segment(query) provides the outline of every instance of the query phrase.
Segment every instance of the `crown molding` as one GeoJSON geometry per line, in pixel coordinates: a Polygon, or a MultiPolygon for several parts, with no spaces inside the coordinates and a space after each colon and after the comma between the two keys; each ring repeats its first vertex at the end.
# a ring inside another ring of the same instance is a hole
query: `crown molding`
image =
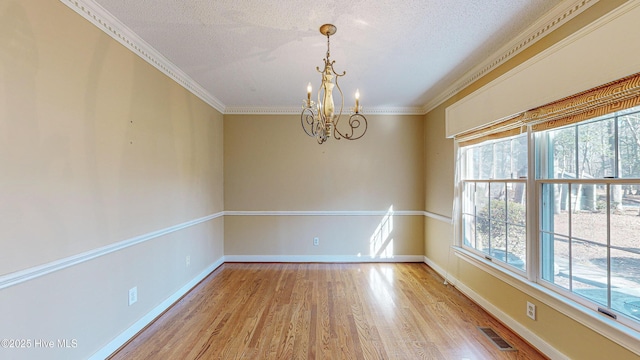
{"type": "Polygon", "coordinates": [[[432,110],[474,82],[509,60],[567,22],[598,2],[600,0],[566,0],[555,7],[529,27],[504,46],[488,57],[486,61],[480,63],[466,73],[436,97],[427,103],[422,109],[422,113],[425,114],[432,110]]]}
{"type": "MultiPolygon", "coordinates": [[[[300,114],[300,107],[227,107],[194,80],[115,17],[93,0],[58,0],[80,15],[137,55],[211,106],[223,114],[283,115],[288,114],[300,114]]],[[[486,60],[470,70],[437,96],[422,107],[377,107],[367,108],[366,113],[374,115],[424,115],[474,82],[510,59],[568,21],[572,19],[600,0],[567,0],[550,11],[506,45],[501,48],[486,60]]]]}
{"type": "MultiPolygon", "coordinates": [[[[302,112],[302,107],[260,107],[244,106],[246,107],[238,106],[237,107],[229,106],[225,108],[225,114],[240,115],[244,115],[248,114],[253,115],[298,115],[302,112]]],[[[363,110],[363,114],[368,115],[423,115],[425,114],[422,107],[368,107],[363,110]]]]}
{"type": "MultiPolygon", "coordinates": [[[[193,79],[154,48],[109,12],[93,0],[59,0],[64,4],[83,17],[134,53],[214,108],[224,114],[280,115],[293,114],[300,114],[302,107],[284,107],[226,106],[206,90],[193,79]]],[[[367,114],[384,115],[424,115],[423,107],[373,107],[367,109],[367,114]]]]}
{"type": "Polygon", "coordinates": [[[248,114],[257,115],[283,115],[300,114],[302,110],[302,107],[265,107],[243,106],[228,106],[225,110],[225,114],[242,115],[248,114]]]}
{"type": "Polygon", "coordinates": [[[147,62],[221,113],[225,113],[225,108],[224,104],[212,95],[188,75],[160,53],[114,16],[93,0],[59,0],[64,4],[80,15],[147,62]]]}
{"type": "Polygon", "coordinates": [[[424,115],[425,113],[422,107],[370,107],[372,108],[367,107],[365,113],[375,115],[424,115]]]}

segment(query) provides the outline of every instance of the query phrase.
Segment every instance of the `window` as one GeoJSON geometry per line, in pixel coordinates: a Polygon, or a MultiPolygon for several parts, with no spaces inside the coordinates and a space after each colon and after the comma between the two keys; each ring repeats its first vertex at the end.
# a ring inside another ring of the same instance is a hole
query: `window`
{"type": "Polygon", "coordinates": [[[539,250],[536,261],[540,271],[534,279],[544,286],[573,300],[615,316],[622,315],[619,320],[635,328],[639,328],[640,312],[640,106],[629,109],[563,127],[535,132],[535,148],[528,150],[527,133],[509,138],[481,142],[461,148],[461,214],[462,246],[516,274],[525,275],[527,270],[527,229],[535,233],[533,245],[539,250]],[[527,176],[535,177],[535,195],[539,204],[527,204],[527,176]],[[527,212],[537,213],[537,230],[534,224],[527,224],[527,212]],[[535,169],[529,169],[527,165],[529,153],[535,160],[535,169]]]}
{"type": "Polygon", "coordinates": [[[603,310],[617,315],[621,314],[635,321],[640,320],[640,106],[561,128],[541,132],[536,135],[536,181],[540,202],[539,221],[540,263],[542,284],[571,296],[577,295],[576,300],[585,303],[591,303],[603,310]]]}
{"type": "Polygon", "coordinates": [[[463,159],[462,211],[463,245],[500,265],[510,267],[524,272],[526,268],[526,192],[527,163],[527,138],[525,134],[513,138],[487,142],[463,149],[463,159]]]}
{"type": "Polygon", "coordinates": [[[637,339],[640,328],[640,72],[579,93],[454,135],[457,151],[454,218],[457,255],[509,284],[557,309],[565,315],[593,328],[606,337],[638,352],[637,339]]]}
{"type": "Polygon", "coordinates": [[[554,102],[454,136],[459,147],[457,194],[456,232],[461,256],[477,263],[483,263],[483,258],[502,267],[488,270],[516,284],[534,282],[570,304],[579,303],[590,309],[600,312],[635,330],[640,330],[640,73],[638,73],[554,102]]]}

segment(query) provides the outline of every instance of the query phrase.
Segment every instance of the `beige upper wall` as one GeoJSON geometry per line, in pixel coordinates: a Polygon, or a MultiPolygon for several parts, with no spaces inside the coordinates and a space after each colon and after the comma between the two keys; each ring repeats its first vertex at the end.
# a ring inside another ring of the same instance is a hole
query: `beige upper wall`
{"type": "Polygon", "coordinates": [[[426,188],[425,209],[429,212],[448,217],[452,217],[453,196],[455,163],[454,146],[452,139],[445,138],[445,122],[439,120],[444,118],[444,108],[441,106],[436,109],[428,113],[425,117],[425,176],[426,188]]]}
{"type": "Polygon", "coordinates": [[[640,43],[640,11],[639,2],[634,2],[612,15],[591,24],[586,31],[580,31],[569,39],[539,54],[473,93],[447,108],[447,136],[452,137],[458,134],[558,100],[624,77],[637,73],[640,68],[640,61],[636,44],[640,43]]]}
{"type": "Polygon", "coordinates": [[[225,210],[250,211],[304,211],[387,210],[391,205],[396,210],[422,210],[424,205],[423,168],[423,116],[367,116],[369,123],[367,132],[362,139],[352,141],[331,139],[323,145],[318,145],[315,139],[307,136],[301,127],[299,115],[225,115],[225,210]]]}
{"type": "MultiPolygon", "coordinates": [[[[579,359],[602,358],[631,359],[637,356],[613,341],[601,335],[597,329],[591,329],[577,321],[566,316],[553,307],[540,302],[529,295],[500,280],[477,266],[470,264],[456,256],[450,249],[454,239],[454,228],[451,224],[433,219],[425,219],[425,256],[445,272],[472,290],[480,297],[497,308],[503,314],[523,325],[527,330],[570,358],[579,359]],[[526,317],[524,310],[528,300],[537,304],[537,320],[533,321],[526,317]]],[[[458,101],[541,52],[623,4],[625,1],[601,0],[586,11],[545,37],[535,44],[428,113],[425,117],[425,162],[426,166],[425,187],[425,209],[430,212],[450,216],[454,199],[454,151],[453,140],[445,138],[445,108],[458,101]]],[[[544,85],[539,89],[544,92],[544,85]]]]}
{"type": "Polygon", "coordinates": [[[368,130],[362,139],[352,141],[331,139],[322,146],[303,132],[299,115],[225,115],[225,211],[281,211],[286,213],[269,216],[225,216],[225,256],[257,256],[259,260],[269,255],[284,259],[288,256],[301,256],[318,261],[327,257],[345,256],[351,259],[366,259],[404,255],[422,257],[423,215],[385,217],[385,212],[392,207],[396,211],[421,211],[424,205],[423,168],[423,116],[368,116],[368,130]],[[286,211],[326,211],[334,216],[292,216],[286,211]],[[381,211],[381,214],[362,216],[343,216],[335,211],[381,211]],[[320,246],[313,246],[313,237],[320,238],[320,246]]]}
{"type": "Polygon", "coordinates": [[[58,1],[2,1],[0,5],[0,167],[2,171],[0,201],[0,275],[76,254],[218,212],[223,210],[222,115],[89,23],[58,1]]]}
{"type": "Polygon", "coordinates": [[[125,340],[126,330],[184,287],[220,261],[224,254],[224,218],[218,218],[157,236],[157,231],[223,211],[223,116],[59,1],[51,0],[0,0],[0,207],[0,338],[23,339],[76,339],[77,348],[51,348],[0,349],[0,357],[16,359],[87,359],[115,339],[122,341],[104,351],[114,350],[125,340]],[[150,240],[105,254],[100,250],[141,235],[150,240]],[[129,307],[127,296],[133,287],[138,288],[138,301],[129,307]],[[67,267],[69,258],[80,253],[83,261],[67,267]]]}
{"type": "Polygon", "coordinates": [[[544,37],[505,63],[479,79],[426,114],[425,119],[425,168],[427,173],[425,177],[425,206],[426,211],[448,216],[452,215],[455,176],[453,139],[446,139],[446,125],[445,112],[446,108],[463,99],[482,87],[510,71],[516,67],[598,19],[626,2],[626,0],[601,0],[576,17],[544,37]]]}

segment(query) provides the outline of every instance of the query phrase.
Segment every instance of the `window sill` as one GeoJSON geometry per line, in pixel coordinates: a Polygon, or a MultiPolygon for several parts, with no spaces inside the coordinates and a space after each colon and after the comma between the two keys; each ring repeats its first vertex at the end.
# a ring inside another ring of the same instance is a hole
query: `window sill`
{"type": "Polygon", "coordinates": [[[599,313],[594,309],[585,306],[564,297],[541,285],[531,281],[517,274],[501,267],[461,247],[452,246],[456,256],[488,273],[563,314],[603,336],[613,341],[640,356],[640,333],[599,313]]]}

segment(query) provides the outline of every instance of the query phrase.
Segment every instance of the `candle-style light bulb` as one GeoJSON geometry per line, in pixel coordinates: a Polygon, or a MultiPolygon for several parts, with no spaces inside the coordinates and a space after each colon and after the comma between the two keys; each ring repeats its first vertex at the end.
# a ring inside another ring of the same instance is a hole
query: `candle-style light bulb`
{"type": "Polygon", "coordinates": [[[359,100],[360,96],[359,89],[357,89],[355,95],[355,113],[358,113],[359,111],[359,100]]]}
{"type": "Polygon", "coordinates": [[[307,86],[307,93],[308,101],[310,101],[311,91],[312,93],[312,87],[310,81],[307,86]]]}

